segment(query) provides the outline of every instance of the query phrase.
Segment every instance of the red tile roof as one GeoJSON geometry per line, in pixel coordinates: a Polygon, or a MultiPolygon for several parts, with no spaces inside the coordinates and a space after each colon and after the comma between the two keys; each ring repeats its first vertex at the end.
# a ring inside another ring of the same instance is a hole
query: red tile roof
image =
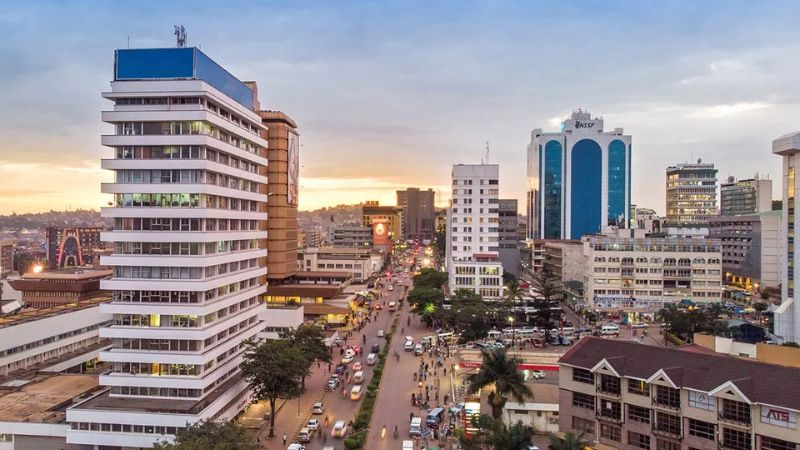
{"type": "Polygon", "coordinates": [[[634,342],[591,337],[582,339],[558,360],[560,364],[590,369],[604,359],[620,376],[646,380],[661,369],[678,386],[708,392],[730,381],[752,402],[766,404],[800,410],[800,369],[776,365],[714,353],[701,352],[692,346],[686,349],[655,347],[634,342]]]}

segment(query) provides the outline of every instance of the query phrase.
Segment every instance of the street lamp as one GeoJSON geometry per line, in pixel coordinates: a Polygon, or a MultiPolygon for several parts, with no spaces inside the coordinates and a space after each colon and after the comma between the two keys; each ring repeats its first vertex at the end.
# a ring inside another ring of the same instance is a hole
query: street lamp
{"type": "Polygon", "coordinates": [[[515,344],[515,340],[514,321],[514,317],[509,315],[508,320],[511,325],[512,333],[512,350],[515,344]]]}

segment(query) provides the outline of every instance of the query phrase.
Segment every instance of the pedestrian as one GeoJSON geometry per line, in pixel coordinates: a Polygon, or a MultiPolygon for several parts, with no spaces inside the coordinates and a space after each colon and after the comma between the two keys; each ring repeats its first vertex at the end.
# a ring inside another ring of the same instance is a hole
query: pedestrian
{"type": "Polygon", "coordinates": [[[284,432],[283,437],[283,445],[286,446],[287,438],[287,436],[284,432]]]}
{"type": "Polygon", "coordinates": [[[447,367],[443,368],[443,376],[447,376],[447,368],[445,368],[447,367]]]}
{"type": "Polygon", "coordinates": [[[332,369],[332,365],[330,362],[328,365],[328,373],[330,373],[332,369]]]}
{"type": "Polygon", "coordinates": [[[409,415],[409,421],[411,421],[412,420],[414,416],[413,412],[410,412],[409,415]]]}
{"type": "Polygon", "coordinates": [[[321,366],[321,362],[319,361],[317,361],[318,368],[322,367],[321,366]]]}

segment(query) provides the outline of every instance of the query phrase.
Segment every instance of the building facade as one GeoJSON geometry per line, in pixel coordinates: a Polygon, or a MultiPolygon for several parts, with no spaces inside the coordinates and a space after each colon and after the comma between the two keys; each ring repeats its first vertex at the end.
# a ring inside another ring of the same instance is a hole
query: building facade
{"type": "Polygon", "coordinates": [[[14,244],[11,242],[0,242],[0,279],[6,278],[13,270],[14,254],[14,244]]]}
{"type": "Polygon", "coordinates": [[[701,159],[696,163],[686,163],[669,166],[666,171],[666,219],[668,227],[681,228],[707,228],[710,217],[717,216],[717,170],[712,163],[703,163],[701,159]]]}
{"type": "Polygon", "coordinates": [[[634,221],[631,227],[643,230],[647,233],[660,233],[662,230],[663,218],[653,210],[648,208],[635,208],[634,221]]]}
{"type": "Polygon", "coordinates": [[[781,281],[780,260],[781,248],[780,229],[782,216],[781,211],[771,211],[758,214],[711,217],[709,224],[709,238],[717,239],[721,242],[723,279],[726,284],[749,290],[756,291],[766,288],[777,289],[781,281]]]}
{"type": "Polygon", "coordinates": [[[562,288],[566,282],[577,281],[583,283],[586,265],[584,258],[582,241],[578,240],[570,241],[565,240],[561,241],[545,241],[544,246],[544,256],[543,265],[557,281],[562,288]]]}
{"type": "Polygon", "coordinates": [[[499,239],[499,254],[504,272],[519,276],[521,272],[520,250],[518,210],[518,199],[498,199],[498,209],[499,221],[498,225],[499,239]]]}
{"type": "Polygon", "coordinates": [[[101,291],[100,284],[101,280],[112,277],[113,272],[110,268],[100,270],[71,268],[52,271],[37,272],[29,272],[14,280],[9,280],[9,284],[16,290],[21,292],[22,303],[26,306],[37,308],[47,308],[75,303],[101,296],[105,296],[109,293],[101,291]]]}
{"type": "Polygon", "coordinates": [[[467,165],[459,164],[452,167],[452,190],[451,205],[448,211],[448,219],[446,255],[450,292],[460,289],[471,290],[487,299],[499,299],[503,292],[502,276],[503,272],[499,249],[499,166],[495,164],[467,165]]]}
{"type": "Polygon", "coordinates": [[[646,238],[643,233],[634,233],[635,230],[617,230],[615,234],[586,236],[583,240],[586,269],[584,285],[584,301],[586,305],[597,311],[613,315],[626,314],[635,321],[637,314],[654,314],[666,304],[678,302],[684,298],[700,302],[717,302],[721,300],[721,280],[722,276],[721,251],[722,247],[719,240],[698,238],[646,238]]]}
{"type": "Polygon", "coordinates": [[[435,231],[435,193],[432,189],[424,190],[417,188],[406,188],[408,189],[396,191],[397,199],[397,205],[402,208],[403,233],[406,240],[415,240],[421,242],[427,240],[433,240],[435,231]]]}
{"type": "Polygon", "coordinates": [[[333,228],[332,246],[337,247],[371,247],[373,244],[373,231],[372,227],[354,226],[337,226],[333,228]]]}
{"type": "Polygon", "coordinates": [[[768,179],[762,179],[757,176],[751,179],[737,180],[733,177],[728,177],[727,181],[720,185],[720,215],[725,216],[745,215],[766,212],[772,210],[772,180],[768,179]]]}
{"type": "Polygon", "coordinates": [[[382,270],[387,254],[369,248],[335,247],[322,247],[318,248],[307,248],[300,253],[298,260],[298,269],[302,271],[325,272],[346,272],[351,275],[354,282],[359,283],[365,282],[372,276],[382,270]]]}
{"type": "Polygon", "coordinates": [[[68,228],[49,226],[46,231],[48,267],[51,270],[88,265],[93,263],[94,250],[103,248],[101,237],[102,227],[86,227],[68,228]]]}
{"type": "Polygon", "coordinates": [[[404,239],[403,234],[403,211],[401,207],[393,206],[381,206],[378,201],[367,201],[362,206],[362,226],[371,228],[378,223],[383,223],[387,228],[387,236],[390,241],[400,240],[404,239]]]}
{"type": "Polygon", "coordinates": [[[796,225],[796,193],[800,188],[800,179],[795,172],[800,165],[800,132],[794,132],[782,136],[772,141],[772,153],[782,156],[782,199],[781,250],[781,295],[782,303],[775,312],[775,334],[785,342],[800,342],[800,305],[794,300],[796,287],[800,284],[800,271],[796,270],[796,262],[799,256],[795,245],[796,225]]]}
{"type": "Polygon", "coordinates": [[[631,136],[623,134],[623,128],[617,128],[612,131],[603,131],[603,118],[593,118],[590,113],[579,109],[563,122],[560,132],[544,132],[540,129],[533,129],[527,156],[529,237],[535,239],[580,239],[582,235],[600,232],[604,226],[622,224],[630,220],[631,176],[631,136]]]}
{"type": "Polygon", "coordinates": [[[800,444],[800,434],[797,429],[797,418],[800,408],[799,396],[787,394],[800,388],[800,369],[768,364],[746,359],[717,354],[697,347],[682,349],[655,347],[633,342],[590,337],[582,339],[559,360],[559,427],[561,432],[571,432],[600,447],[624,450],[796,450],[800,444]],[[773,383],[780,383],[777,389],[773,383]]]}
{"type": "Polygon", "coordinates": [[[111,279],[101,281],[101,288],[112,292],[112,302],[101,305],[101,312],[112,315],[113,324],[100,330],[100,337],[113,340],[113,349],[100,353],[100,360],[112,364],[111,371],[99,377],[104,391],[71,407],[66,416],[72,427],[67,435],[67,443],[128,447],[151,447],[155,441],[173,438],[175,430],[202,419],[230,419],[249,403],[251,394],[239,370],[246,342],[265,328],[258,315],[266,308],[261,300],[266,285],[267,141],[260,135],[265,129],[254,101],[254,91],[196,48],[117,49],[111,91],[102,94],[115,105],[102,113],[102,119],[113,126],[113,134],[102,136],[101,143],[110,148],[111,158],[102,160],[102,168],[114,171],[114,182],[102,184],[102,191],[113,196],[112,206],[102,209],[102,216],[113,220],[113,230],[102,234],[101,239],[113,244],[113,253],[101,261],[115,270],[111,279]]]}

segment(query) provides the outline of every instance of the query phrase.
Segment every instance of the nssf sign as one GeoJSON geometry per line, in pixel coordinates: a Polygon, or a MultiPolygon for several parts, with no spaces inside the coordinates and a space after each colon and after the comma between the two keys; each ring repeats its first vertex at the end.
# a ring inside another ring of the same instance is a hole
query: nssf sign
{"type": "Polygon", "coordinates": [[[577,129],[585,128],[588,129],[593,128],[596,124],[597,123],[593,121],[591,122],[587,122],[576,120],[574,122],[574,128],[577,129]]]}

